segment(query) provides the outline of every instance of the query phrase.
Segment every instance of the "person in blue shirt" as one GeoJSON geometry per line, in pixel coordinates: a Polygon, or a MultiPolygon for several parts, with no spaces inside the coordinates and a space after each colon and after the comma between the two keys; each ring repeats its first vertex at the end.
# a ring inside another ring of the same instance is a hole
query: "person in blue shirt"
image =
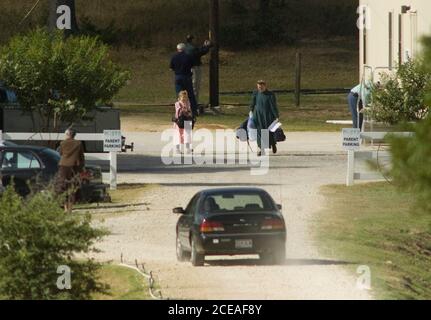
{"type": "Polygon", "coordinates": [[[182,90],[187,91],[189,98],[193,115],[195,118],[198,114],[197,109],[197,105],[194,93],[192,79],[192,70],[194,62],[193,57],[185,53],[186,46],[183,42],[177,45],[177,52],[172,58],[170,64],[170,68],[174,71],[175,75],[175,89],[177,97],[182,90]]]}
{"type": "Polygon", "coordinates": [[[358,109],[360,111],[369,104],[370,97],[371,93],[371,83],[362,83],[352,88],[348,96],[348,103],[350,112],[352,116],[353,128],[357,128],[362,129],[363,121],[363,113],[361,112],[358,113],[358,109]]]}

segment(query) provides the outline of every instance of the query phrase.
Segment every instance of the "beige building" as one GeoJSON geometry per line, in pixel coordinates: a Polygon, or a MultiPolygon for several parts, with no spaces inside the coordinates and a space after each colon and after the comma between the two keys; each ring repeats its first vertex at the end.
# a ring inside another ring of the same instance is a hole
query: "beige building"
{"type": "Polygon", "coordinates": [[[360,30],[360,73],[361,81],[373,79],[377,82],[380,73],[396,68],[397,65],[404,62],[408,59],[417,57],[421,50],[420,40],[423,35],[431,35],[431,0],[360,0],[358,11],[359,17],[358,22],[358,26],[360,30]]]}

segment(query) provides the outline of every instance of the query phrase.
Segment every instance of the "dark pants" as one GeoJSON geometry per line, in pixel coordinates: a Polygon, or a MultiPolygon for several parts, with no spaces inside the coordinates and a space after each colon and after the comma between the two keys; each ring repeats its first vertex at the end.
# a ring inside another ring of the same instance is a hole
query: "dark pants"
{"type": "Polygon", "coordinates": [[[76,196],[80,185],[80,172],[79,168],[75,167],[71,167],[59,166],[56,178],[55,190],[58,195],[66,195],[66,201],[72,204],[74,204],[76,200],[76,196]]]}
{"type": "MultiPolygon", "coordinates": [[[[349,109],[352,116],[353,126],[353,128],[357,128],[362,129],[363,119],[363,114],[361,113],[360,112],[358,116],[358,104],[359,97],[351,92],[348,96],[348,99],[349,109]],[[359,116],[359,124],[358,122],[358,118],[359,116]]],[[[359,101],[359,109],[363,109],[361,107],[361,101],[359,101]]]]}
{"type": "Polygon", "coordinates": [[[175,86],[177,97],[178,97],[179,92],[184,90],[187,91],[189,98],[192,111],[194,117],[196,116],[198,111],[197,110],[198,108],[197,103],[195,97],[193,86],[192,77],[190,76],[182,76],[176,75],[175,78],[175,86]]]}
{"type": "Polygon", "coordinates": [[[276,141],[274,132],[268,131],[268,141],[266,140],[266,136],[264,135],[262,135],[262,129],[257,129],[257,143],[259,148],[262,149],[266,149],[272,147],[277,144],[276,141]],[[263,136],[263,140],[262,142],[262,138],[263,136]]]}

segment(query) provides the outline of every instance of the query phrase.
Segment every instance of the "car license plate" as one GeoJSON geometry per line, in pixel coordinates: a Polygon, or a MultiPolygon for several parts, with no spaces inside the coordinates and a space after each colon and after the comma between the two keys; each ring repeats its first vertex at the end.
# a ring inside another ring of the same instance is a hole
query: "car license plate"
{"type": "Polygon", "coordinates": [[[252,240],[236,240],[235,243],[235,248],[242,249],[252,248],[253,247],[253,243],[252,240]]]}

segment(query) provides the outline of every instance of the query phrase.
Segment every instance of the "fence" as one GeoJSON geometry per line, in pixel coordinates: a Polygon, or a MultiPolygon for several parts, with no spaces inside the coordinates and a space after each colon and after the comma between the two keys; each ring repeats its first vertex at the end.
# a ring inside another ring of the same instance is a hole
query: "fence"
{"type": "Polygon", "coordinates": [[[140,265],[139,265],[137,260],[135,260],[135,266],[125,263],[123,259],[123,254],[121,254],[121,262],[119,266],[131,269],[137,272],[146,279],[148,280],[148,287],[150,296],[155,300],[169,300],[164,298],[160,289],[156,289],[155,279],[154,278],[152,270],[148,273],[146,270],[144,262],[140,265]]]}
{"type": "MultiPolygon", "coordinates": [[[[0,130],[0,140],[28,141],[61,141],[64,137],[64,133],[3,133],[0,130]]],[[[117,187],[117,152],[110,152],[108,153],[86,153],[85,156],[86,160],[94,161],[95,160],[110,161],[110,170],[108,179],[110,186],[111,190],[115,190],[117,187]]],[[[82,141],[104,141],[104,134],[91,133],[84,133],[80,134],[78,133],[75,139],[82,141]]],[[[103,180],[106,181],[106,175],[104,175],[103,180]]]]}
{"type": "MultiPolygon", "coordinates": [[[[364,181],[369,180],[381,180],[385,178],[382,172],[364,172],[356,171],[357,160],[365,161],[370,160],[377,160],[377,166],[380,166],[380,161],[386,161],[390,160],[390,153],[386,151],[377,150],[355,151],[350,151],[349,149],[348,154],[347,173],[346,186],[353,186],[356,179],[364,181]]],[[[361,133],[361,137],[362,141],[367,140],[373,141],[378,140],[383,140],[389,134],[408,137],[414,134],[410,132],[389,132],[367,132],[365,133],[361,133]]]]}

